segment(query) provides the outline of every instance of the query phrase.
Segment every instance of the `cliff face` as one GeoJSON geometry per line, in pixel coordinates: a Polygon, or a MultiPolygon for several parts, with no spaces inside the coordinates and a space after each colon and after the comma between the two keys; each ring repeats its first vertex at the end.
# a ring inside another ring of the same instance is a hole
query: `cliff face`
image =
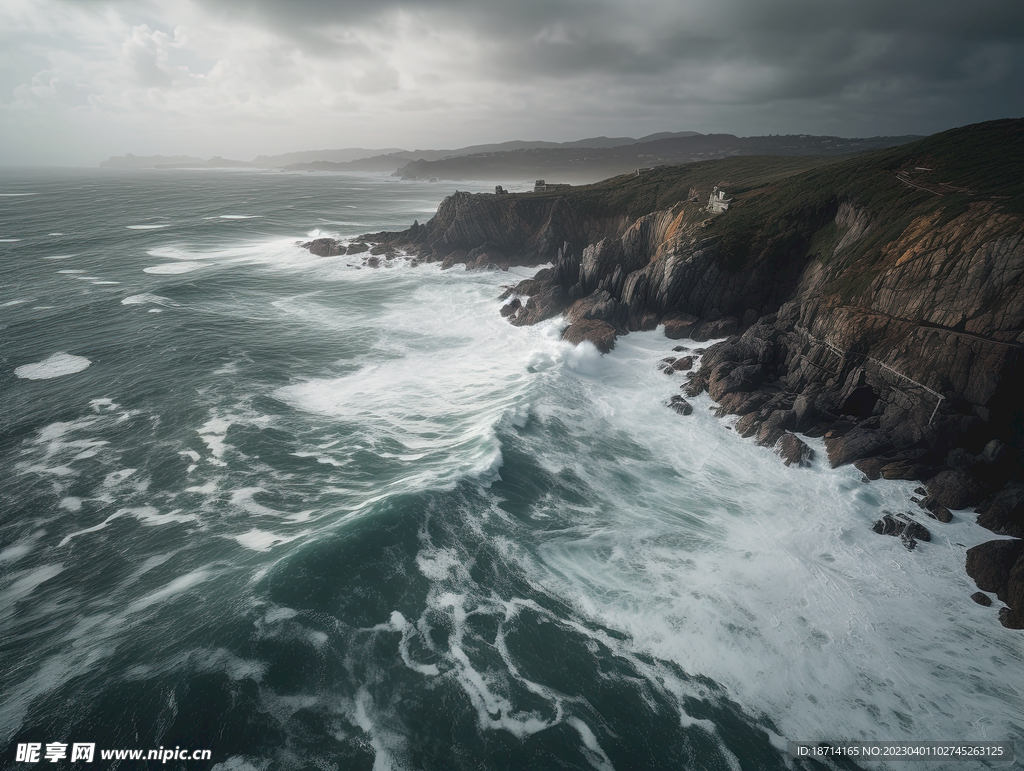
{"type": "Polygon", "coordinates": [[[616,232],[621,225],[621,217],[593,217],[580,213],[559,196],[499,196],[458,192],[443,201],[434,217],[423,225],[416,224],[403,233],[383,233],[367,235],[365,239],[399,246],[425,261],[440,262],[446,267],[462,263],[469,269],[490,266],[505,268],[515,265],[536,265],[555,260],[566,243],[573,249],[580,249],[606,232],[616,232]]]}
{"type": "MultiPolygon", "coordinates": [[[[770,446],[793,430],[824,437],[832,465],[855,462],[866,476],[922,480],[928,484],[919,502],[927,516],[948,521],[949,510],[979,505],[982,523],[998,532],[1024,538],[1024,409],[1019,396],[1024,393],[1024,226],[1024,119],[967,127],[896,148],[807,170],[788,168],[770,159],[740,159],[653,170],[641,178],[620,178],[557,196],[451,196],[427,225],[376,237],[428,259],[471,266],[554,263],[508,293],[518,295],[502,312],[515,324],[531,324],[564,312],[569,317],[568,340],[590,339],[607,351],[616,335],[664,324],[668,337],[702,339],[739,334],[710,349],[686,387],[691,396],[708,389],[723,414],[740,414],[739,432],[770,446]],[[705,208],[713,186],[726,187],[734,201],[727,212],[712,217],[705,208]]],[[[1003,549],[998,560],[976,552],[967,566],[982,586],[1003,597],[1024,597],[1024,556],[1008,561],[1003,549]]],[[[1006,625],[1024,628],[1024,600],[1001,615],[1006,625]]]]}

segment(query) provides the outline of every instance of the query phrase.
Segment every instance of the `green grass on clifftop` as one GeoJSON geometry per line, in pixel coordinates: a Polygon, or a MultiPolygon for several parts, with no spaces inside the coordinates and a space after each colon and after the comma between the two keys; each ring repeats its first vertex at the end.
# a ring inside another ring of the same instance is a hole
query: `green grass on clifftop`
{"type": "MultiPolygon", "coordinates": [[[[597,218],[618,216],[633,219],[689,200],[703,207],[714,186],[724,187],[735,201],[728,211],[709,220],[707,234],[720,239],[723,266],[738,271],[747,260],[799,258],[814,254],[827,265],[841,236],[834,222],[840,204],[847,202],[866,214],[872,224],[866,235],[842,253],[842,268],[848,268],[843,285],[835,287],[848,297],[859,293],[876,273],[883,248],[901,235],[915,218],[937,212],[941,223],[961,214],[974,204],[986,203],[1007,213],[1024,214],[1024,119],[1007,119],[958,128],[900,146],[853,157],[803,157],[747,156],[653,169],[642,174],[621,176],[559,194],[581,215],[597,218]]],[[[552,194],[519,194],[540,197],[552,194]]]]}

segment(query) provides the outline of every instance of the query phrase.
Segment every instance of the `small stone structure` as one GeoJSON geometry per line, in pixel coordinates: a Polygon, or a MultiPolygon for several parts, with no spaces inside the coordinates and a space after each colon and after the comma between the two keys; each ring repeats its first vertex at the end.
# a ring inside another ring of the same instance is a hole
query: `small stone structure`
{"type": "Polygon", "coordinates": [[[709,199],[708,209],[711,213],[716,214],[725,212],[729,207],[733,199],[726,197],[725,191],[716,186],[713,191],[709,199]]]}
{"type": "Polygon", "coordinates": [[[551,192],[571,189],[571,185],[566,183],[547,183],[542,179],[538,179],[535,183],[534,192],[551,192]]]}
{"type": "Polygon", "coordinates": [[[503,195],[508,194],[508,191],[504,189],[501,185],[496,185],[494,191],[496,195],[503,195]]]}

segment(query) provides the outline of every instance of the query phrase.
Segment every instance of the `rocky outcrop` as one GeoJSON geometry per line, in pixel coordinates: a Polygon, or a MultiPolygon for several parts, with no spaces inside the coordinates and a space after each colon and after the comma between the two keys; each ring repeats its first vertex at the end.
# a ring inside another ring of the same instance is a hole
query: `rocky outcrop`
{"type": "Polygon", "coordinates": [[[614,348],[616,336],[616,329],[607,322],[593,319],[582,319],[571,324],[564,330],[562,338],[568,342],[577,345],[585,341],[593,343],[602,354],[607,353],[614,348]]]}
{"type": "Polygon", "coordinates": [[[981,590],[993,593],[1006,604],[1006,608],[1001,609],[1000,620],[1006,626],[1016,629],[1024,629],[1024,560],[1024,541],[1016,540],[1004,540],[987,542],[969,549],[967,553],[967,572],[975,581],[981,590]]]}
{"type": "Polygon", "coordinates": [[[408,230],[398,233],[379,233],[362,236],[366,240],[402,249],[420,261],[439,262],[447,268],[461,263],[468,268],[496,267],[504,269],[519,265],[534,265],[557,261],[561,254],[580,250],[606,232],[615,230],[620,225],[618,217],[605,218],[586,215],[569,205],[563,196],[503,196],[458,192],[444,199],[434,217],[425,224],[416,223],[408,230]]]}
{"type": "Polygon", "coordinates": [[[913,550],[917,545],[918,541],[930,541],[931,537],[930,532],[922,525],[914,521],[906,515],[894,515],[888,512],[872,526],[875,533],[899,537],[908,550],[913,550]]]}

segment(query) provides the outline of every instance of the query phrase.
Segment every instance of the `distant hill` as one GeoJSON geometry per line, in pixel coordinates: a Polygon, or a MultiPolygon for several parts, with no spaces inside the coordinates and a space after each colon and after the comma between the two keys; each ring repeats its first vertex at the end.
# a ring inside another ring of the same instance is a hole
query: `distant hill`
{"type": "Polygon", "coordinates": [[[347,148],[343,149],[333,149],[301,151],[275,155],[259,155],[252,161],[252,165],[273,168],[317,162],[345,163],[377,156],[406,152],[399,148],[368,149],[364,148],[347,148]]]}
{"type": "Polygon", "coordinates": [[[631,140],[627,143],[609,147],[595,144],[587,146],[569,142],[556,147],[525,148],[501,152],[482,152],[434,161],[419,159],[402,168],[398,174],[406,179],[490,180],[501,181],[545,179],[550,182],[588,183],[643,168],[744,155],[839,155],[857,153],[900,145],[921,138],[916,136],[878,137],[864,139],[803,135],[740,137],[729,134],[704,135],[686,132],[679,134],[655,134],[647,141],[631,140]]]}
{"type": "Polygon", "coordinates": [[[205,163],[204,159],[197,157],[181,155],[173,156],[158,155],[154,156],[136,156],[129,153],[124,156],[112,157],[102,162],[98,165],[103,168],[126,169],[150,169],[162,165],[187,165],[191,164],[200,165],[205,163]]]}
{"type": "Polygon", "coordinates": [[[801,135],[740,138],[730,134],[701,134],[689,131],[656,133],[641,138],[600,136],[560,143],[537,140],[521,140],[437,150],[419,150],[350,148],[303,151],[274,155],[259,155],[252,162],[215,157],[208,160],[191,156],[119,156],[101,162],[100,167],[121,169],[224,168],[275,168],[343,172],[390,172],[407,179],[490,179],[502,181],[542,179],[575,183],[590,182],[643,167],[750,154],[789,155],[832,155],[884,148],[910,141],[918,137],[877,137],[869,139],[850,139],[801,135]]]}

